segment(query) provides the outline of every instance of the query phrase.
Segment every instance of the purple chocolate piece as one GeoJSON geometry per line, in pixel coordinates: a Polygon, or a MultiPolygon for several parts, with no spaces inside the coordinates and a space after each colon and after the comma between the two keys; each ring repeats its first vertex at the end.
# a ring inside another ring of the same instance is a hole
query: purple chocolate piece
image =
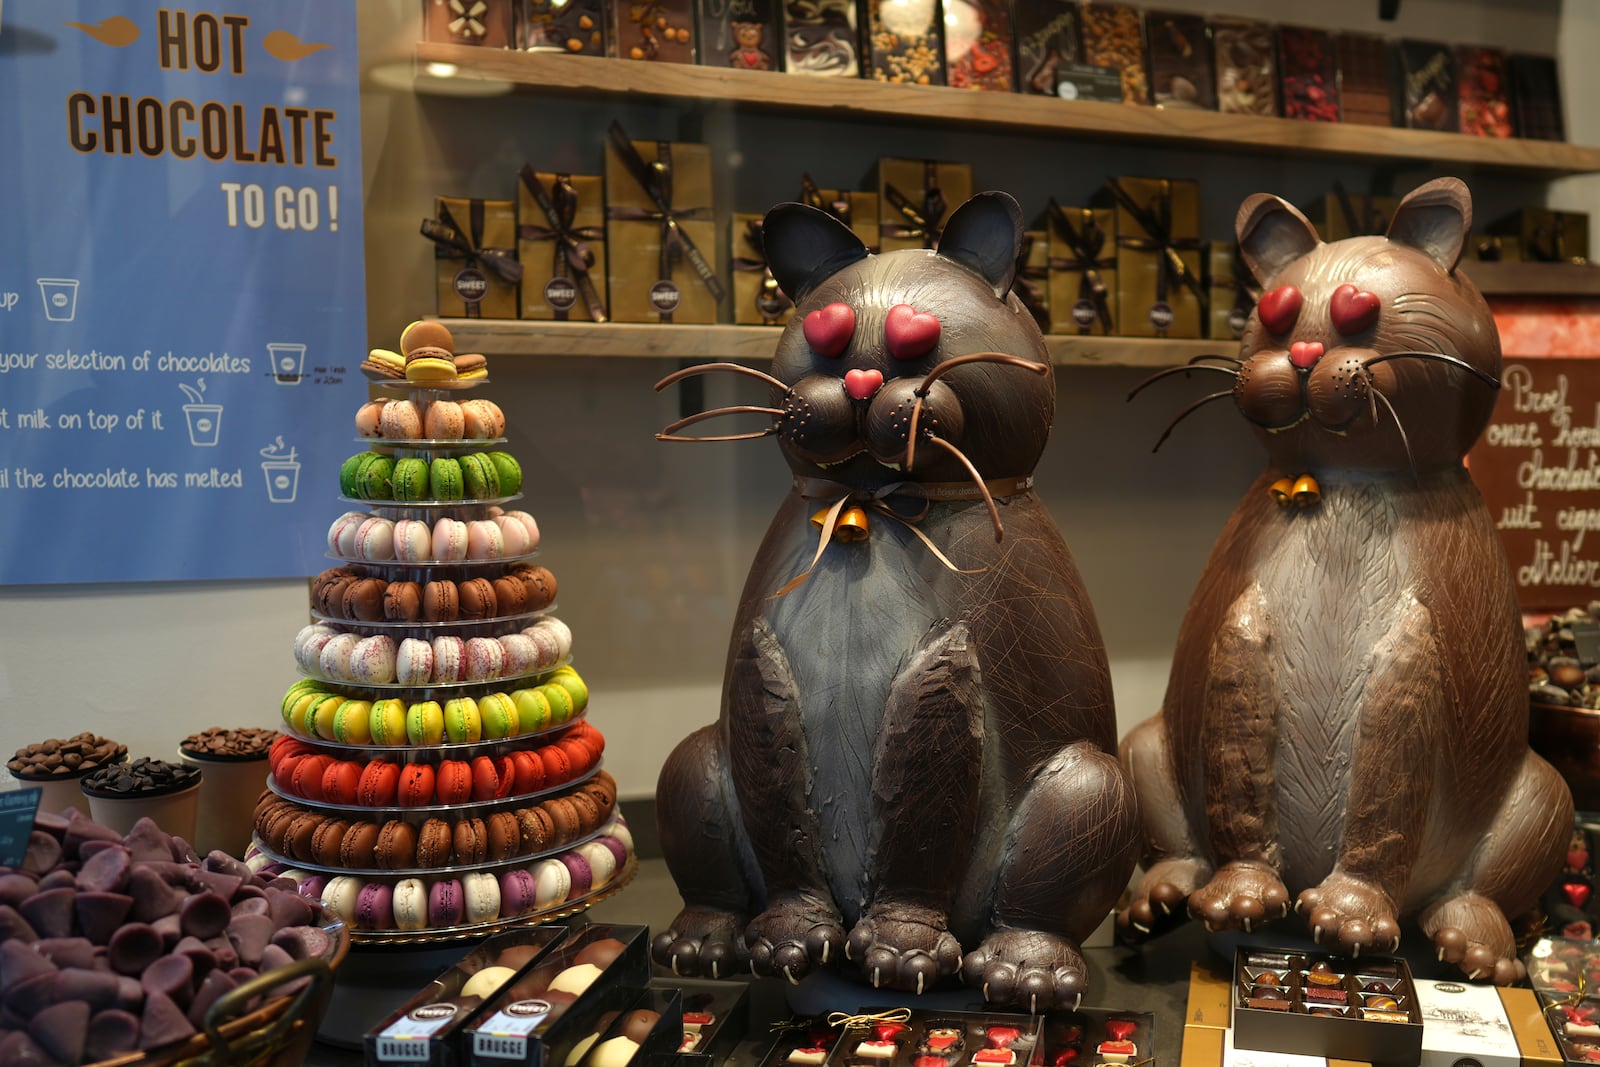
{"type": "Polygon", "coordinates": [[[73,968],[60,971],[56,985],[56,996],[62,1000],[84,1001],[92,1010],[102,1010],[117,1006],[119,990],[118,976],[106,972],[73,968]]]}
{"type": "Polygon", "coordinates": [[[240,960],[248,965],[257,965],[266,946],[270,943],[276,927],[271,918],[265,915],[236,915],[228,925],[227,936],[240,960]]]}
{"type": "Polygon", "coordinates": [[[44,938],[34,943],[34,948],[43,956],[60,968],[94,969],[95,947],[87,938],[75,937],[65,938],[44,938]]]}
{"type": "Polygon", "coordinates": [[[38,831],[30,831],[21,870],[41,874],[51,870],[61,861],[63,852],[62,845],[58,839],[46,833],[38,831]]]}
{"type": "Polygon", "coordinates": [[[328,934],[318,926],[297,926],[280,930],[272,937],[272,944],[282,947],[295,959],[317,958],[326,956],[331,946],[332,942],[328,934]]]}
{"type": "Polygon", "coordinates": [[[175,862],[168,859],[141,861],[143,867],[156,873],[169,885],[176,887],[187,895],[189,888],[191,867],[186,864],[175,862]]]}
{"type": "Polygon", "coordinates": [[[62,813],[37,811],[33,825],[33,829],[47,833],[59,840],[63,840],[70,824],[68,814],[82,816],[77,808],[68,808],[62,813]]]}
{"type": "Polygon", "coordinates": [[[163,954],[165,946],[160,934],[148,923],[129,923],[114,933],[108,944],[108,959],[113,970],[119,974],[136,976],[163,954]]]}
{"type": "Polygon", "coordinates": [[[591,889],[592,872],[587,860],[575,852],[568,851],[559,857],[564,866],[568,867],[571,877],[571,889],[568,896],[568,900],[575,900],[587,895],[591,889]]]}
{"type": "Polygon", "coordinates": [[[80,932],[95,944],[106,945],[126,918],[133,905],[133,898],[124,894],[108,892],[79,892],[74,899],[74,908],[80,932]]]}
{"type": "Polygon", "coordinates": [[[48,1053],[63,1063],[76,1064],[81,1061],[91,1012],[89,1005],[79,1001],[65,1001],[46,1008],[37,1013],[30,1022],[29,1033],[48,1053]]]}
{"type": "Polygon", "coordinates": [[[71,888],[56,888],[37,893],[21,904],[18,910],[22,916],[42,938],[63,938],[72,936],[73,905],[75,894],[71,888]]]}
{"type": "Polygon", "coordinates": [[[8,940],[12,939],[29,942],[37,940],[39,936],[30,923],[14,907],[0,903],[0,939],[8,940]]]}
{"type": "Polygon", "coordinates": [[[211,871],[201,867],[194,867],[190,873],[190,886],[197,891],[208,890],[220,896],[226,901],[231,901],[234,895],[246,880],[228,873],[211,871]]]}
{"type": "Polygon", "coordinates": [[[221,850],[212,850],[202,861],[202,866],[205,870],[228,874],[237,877],[243,882],[250,882],[254,876],[247,865],[240,860],[221,850]]]}
{"type": "Polygon", "coordinates": [[[193,995],[195,966],[188,955],[176,954],[159,959],[142,973],[140,980],[148,998],[159,993],[179,1004],[187,1003],[193,995]]]}
{"type": "Polygon", "coordinates": [[[249,900],[266,900],[264,889],[253,882],[246,882],[241,885],[231,898],[230,903],[236,906],[249,900]]]}
{"type": "Polygon", "coordinates": [[[164,945],[169,947],[175,944],[184,936],[180,924],[179,916],[175,912],[159,917],[150,924],[162,937],[164,945]]]}
{"type": "Polygon", "coordinates": [[[124,1010],[135,1012],[141,1009],[145,996],[144,991],[137,978],[120,974],[117,978],[118,984],[118,1006],[124,1010]]]}
{"type": "Polygon", "coordinates": [[[180,925],[184,934],[206,939],[216,936],[225,930],[231,917],[231,909],[226,897],[206,890],[191,896],[183,903],[180,913],[180,925]]]}
{"type": "Polygon", "coordinates": [[[294,958],[281,946],[274,944],[268,944],[262,951],[258,969],[263,973],[282,968],[294,962],[294,958]]]}
{"type": "Polygon", "coordinates": [[[191,843],[182,838],[172,834],[169,839],[171,854],[174,861],[187,864],[197,864],[201,863],[201,858],[191,843]]]}
{"type": "Polygon", "coordinates": [[[82,844],[91,840],[105,840],[122,843],[124,839],[116,831],[94,822],[86,817],[70,818],[67,828],[62,835],[62,847],[66,855],[76,857],[82,844]]]}
{"type": "Polygon", "coordinates": [[[139,1035],[139,1019],[128,1011],[112,1009],[100,1012],[90,1020],[84,1049],[85,1059],[91,1063],[111,1058],[136,1049],[139,1035]]]}
{"type": "Polygon", "coordinates": [[[161,993],[148,993],[141,1016],[139,1048],[147,1050],[185,1039],[193,1035],[196,1031],[177,1004],[169,997],[161,993]]]}
{"type": "Polygon", "coordinates": [[[37,975],[18,981],[7,990],[5,998],[6,1007],[21,1017],[30,1018],[39,1011],[55,1003],[58,973],[37,975]]]}
{"type": "Polygon", "coordinates": [[[99,892],[121,892],[127,884],[130,868],[130,855],[124,847],[106,842],[93,856],[86,859],[76,876],[76,884],[80,890],[99,892]]]}
{"type": "Polygon", "coordinates": [[[0,1062],[10,1067],[57,1067],[56,1062],[26,1031],[20,1029],[10,1032],[0,1039],[0,1062]]]}
{"type": "Polygon", "coordinates": [[[75,872],[63,866],[42,875],[35,892],[56,889],[77,890],[75,872]]]}
{"type": "Polygon", "coordinates": [[[237,988],[240,983],[228,971],[219,970],[209,973],[195,993],[187,1014],[189,1021],[198,1029],[203,1027],[206,1012],[216,1000],[225,993],[237,988]]]}
{"type": "Polygon", "coordinates": [[[41,955],[30,945],[18,940],[0,941],[0,997],[15,985],[27,979],[56,972],[56,966],[41,955]]]}
{"type": "Polygon", "coordinates": [[[159,873],[141,865],[133,868],[130,872],[126,889],[135,901],[129,917],[136,921],[152,922],[177,910],[183,898],[182,893],[164,880],[159,873]]]}
{"type": "Polygon", "coordinates": [[[94,856],[109,848],[126,848],[118,841],[91,840],[82,842],[79,846],[77,852],[77,858],[81,863],[85,863],[94,856]]]}
{"type": "Polygon", "coordinates": [[[158,825],[146,817],[138,820],[123,840],[132,853],[134,860],[141,862],[170,862],[174,860],[170,844],[170,836],[160,829],[158,825]]]}
{"type": "Polygon", "coordinates": [[[270,916],[270,904],[265,896],[246,897],[242,898],[236,894],[232,904],[231,911],[234,918],[246,915],[270,916]]]}
{"type": "Polygon", "coordinates": [[[11,873],[0,877],[0,904],[14,906],[33,894],[37,889],[37,879],[31,876],[19,873],[11,873]]]}
{"type": "Polygon", "coordinates": [[[219,969],[228,970],[240,965],[240,960],[237,952],[227,934],[223,933],[206,940],[205,945],[212,953],[216,960],[216,965],[219,969]]]}
{"type": "Polygon", "coordinates": [[[270,909],[269,913],[277,927],[305,925],[311,922],[314,914],[313,906],[291,889],[269,888],[265,890],[270,909]]]}
{"type": "Polygon", "coordinates": [[[197,978],[218,966],[220,962],[213,948],[197,938],[190,936],[185,936],[171,950],[173,954],[180,954],[189,958],[194,967],[197,978]]]}

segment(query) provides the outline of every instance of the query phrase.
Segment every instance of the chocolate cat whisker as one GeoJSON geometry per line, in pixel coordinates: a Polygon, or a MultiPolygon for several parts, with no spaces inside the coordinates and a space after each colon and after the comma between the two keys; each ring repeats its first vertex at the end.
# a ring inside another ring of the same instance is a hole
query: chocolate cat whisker
{"type": "Polygon", "coordinates": [[[717,362],[686,367],[668,375],[655,384],[654,390],[658,392],[671,385],[690,377],[715,371],[723,371],[741,374],[757,378],[787,393],[790,387],[775,377],[757,369],[729,362],[717,362]]]}
{"type": "MultiPolygon", "coordinates": [[[[1227,367],[1190,361],[1184,365],[1165,368],[1150,375],[1135,386],[1129,393],[1126,399],[1131,401],[1148,386],[1161,379],[1177,374],[1187,375],[1195,371],[1209,371],[1222,373],[1235,378],[1238,371],[1227,367]]],[[[1206,358],[1223,358],[1221,357],[1196,357],[1197,359],[1206,358]]]]}
{"type": "Polygon", "coordinates": [[[1212,393],[1193,402],[1187,406],[1169,423],[1152,448],[1152,452],[1158,451],[1175,427],[1185,418],[1206,404],[1219,399],[1228,398],[1234,396],[1234,391],[1230,389],[1212,393]]]}
{"type": "Polygon", "coordinates": [[[987,486],[975,467],[960,449],[941,438],[935,436],[929,439],[931,443],[943,448],[955,457],[964,467],[980,492],[987,508],[995,531],[995,539],[998,544],[1003,538],[1004,532],[997,507],[987,486]]]}
{"type": "Polygon", "coordinates": [[[1236,366],[1243,366],[1244,360],[1236,356],[1217,353],[1206,353],[1197,355],[1186,361],[1189,366],[1198,365],[1207,360],[1221,360],[1236,366]]]}
{"type": "Polygon", "coordinates": [[[914,465],[915,451],[922,408],[932,384],[955,367],[976,362],[990,362],[1017,367],[1040,375],[1048,373],[1047,366],[1006,353],[992,351],[968,354],[944,360],[931,369],[922,382],[913,392],[914,399],[909,423],[906,456],[904,468],[909,473],[914,465]]]}
{"type": "MultiPolygon", "coordinates": [[[[694,424],[715,417],[731,414],[757,413],[780,417],[785,414],[784,409],[755,405],[732,405],[700,412],[677,420],[668,425],[657,435],[657,439],[666,440],[709,440],[713,438],[672,437],[677,431],[694,424]]],[[[777,431],[775,427],[754,436],[766,436],[777,431]]],[[[730,439],[744,439],[740,436],[730,439]]]]}
{"type": "MultiPolygon", "coordinates": [[[[1371,394],[1376,400],[1381,402],[1395,422],[1413,477],[1414,482],[1420,482],[1420,476],[1416,466],[1415,460],[1406,431],[1389,399],[1377,389],[1372,389],[1371,394]]],[[[1378,422],[1374,414],[1374,425],[1378,422]]]]}
{"type": "Polygon", "coordinates": [[[1497,391],[1502,386],[1499,378],[1484,372],[1457,357],[1438,352],[1417,350],[1384,353],[1363,361],[1363,366],[1369,368],[1377,364],[1397,359],[1412,358],[1428,360],[1445,364],[1467,372],[1497,391]]]}

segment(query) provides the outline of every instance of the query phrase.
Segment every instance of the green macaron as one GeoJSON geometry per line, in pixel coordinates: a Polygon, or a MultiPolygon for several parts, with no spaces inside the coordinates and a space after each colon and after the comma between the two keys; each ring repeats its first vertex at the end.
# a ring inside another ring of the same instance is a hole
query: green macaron
{"type": "Polygon", "coordinates": [[[462,468],[459,461],[453,458],[444,457],[433,459],[430,464],[430,481],[432,497],[437,500],[463,500],[462,468]]]}
{"type": "Polygon", "coordinates": [[[371,452],[360,452],[351,456],[342,464],[339,475],[339,483],[341,495],[355,499],[359,493],[359,484],[356,478],[356,473],[360,465],[371,452]]]}
{"type": "Polygon", "coordinates": [[[373,500],[384,500],[392,498],[392,479],[394,464],[390,457],[370,452],[356,470],[357,491],[356,496],[362,499],[373,500]]]}
{"type": "Polygon", "coordinates": [[[393,498],[398,501],[418,501],[427,499],[430,488],[430,473],[428,461],[417,458],[404,458],[395,462],[392,478],[393,498]]]}
{"type": "Polygon", "coordinates": [[[485,454],[491,463],[499,479],[500,495],[511,496],[520,492],[522,481],[522,471],[516,459],[507,452],[498,451],[485,454]]]}
{"type": "Polygon", "coordinates": [[[460,464],[466,495],[469,499],[491,499],[499,496],[499,480],[493,465],[483,453],[471,453],[461,457],[460,464]]]}

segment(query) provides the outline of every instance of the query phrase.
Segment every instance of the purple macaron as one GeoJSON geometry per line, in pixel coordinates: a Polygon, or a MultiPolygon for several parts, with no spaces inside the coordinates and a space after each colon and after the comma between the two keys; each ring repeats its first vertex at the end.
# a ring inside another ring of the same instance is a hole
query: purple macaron
{"type": "Polygon", "coordinates": [[[456,879],[440,879],[432,884],[429,894],[429,926],[436,928],[460,925],[463,920],[464,910],[464,895],[461,883],[456,879]]]}
{"type": "Polygon", "coordinates": [[[393,905],[393,888],[378,881],[364,884],[358,895],[355,910],[355,924],[358,929],[371,930],[386,930],[395,928],[393,905]]]}
{"type": "Polygon", "coordinates": [[[588,895],[591,889],[592,879],[591,867],[587,860],[576,852],[570,851],[559,856],[561,861],[568,869],[572,878],[572,884],[568,899],[575,900],[588,895]]]}
{"type": "Polygon", "coordinates": [[[533,910],[536,905],[536,881],[528,870],[514,869],[503,872],[500,877],[501,897],[501,915],[510,916],[523,914],[533,910]]]}

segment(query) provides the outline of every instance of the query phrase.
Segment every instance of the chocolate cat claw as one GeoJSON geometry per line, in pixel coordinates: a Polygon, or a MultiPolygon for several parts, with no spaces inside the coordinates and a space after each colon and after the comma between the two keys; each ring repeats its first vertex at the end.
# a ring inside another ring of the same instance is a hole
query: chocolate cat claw
{"type": "Polygon", "coordinates": [[[870,255],[858,237],[826,213],[796,203],[773,208],[763,223],[766,259],[796,312],[780,337],[771,375],[729,363],[694,367],[665,378],[658,389],[694,373],[738,373],[765,382],[770,402],[697,413],[663,428],[664,440],[734,440],[774,436],[795,477],[751,566],[732,635],[719,721],[690,735],[670,755],[656,789],[663,850],[687,907],[653,943],[655,960],[681,974],[728,975],[745,966],[797,982],[821,966],[851,968],[875,987],[919,993],[957,975],[992,1001],[1039,1011],[1078,1004],[1089,977],[1076,945],[1109,910],[1132,870],[1139,833],[1131,784],[1112,754],[1114,720],[1104,648],[1077,567],[1031,481],[1053,419],[1055,383],[1039,327],[1010,290],[1022,236],[1021,212],[1005,193],[982,193],[951,214],[938,247],[870,255]],[[731,413],[770,420],[762,430],[699,439],[678,434],[686,426],[731,413]]]}
{"type": "Polygon", "coordinates": [[[1122,741],[1121,757],[1139,796],[1147,847],[1145,869],[1118,921],[1130,932],[1155,933],[1186,912],[1212,929],[1253,929],[1295,910],[1328,950],[1358,957],[1398,946],[1402,919],[1415,918],[1439,954],[1471,978],[1507,984],[1523,976],[1508,918],[1532,906],[1562,864],[1573,820],[1570,792],[1551,767],[1527,747],[1526,661],[1515,592],[1493,520],[1462,463],[1492,411],[1501,368],[1499,337],[1488,305],[1456,267],[1471,225],[1471,198],[1460,180],[1426,183],[1402,200],[1385,235],[1323,243],[1304,216],[1277,197],[1257,194],[1243,203],[1235,224],[1244,259],[1265,284],[1236,356],[1209,356],[1174,372],[1226,373],[1232,385],[1189,406],[1231,398],[1262,442],[1269,462],[1218,539],[1184,618],[1163,707],[1122,741]]]}

